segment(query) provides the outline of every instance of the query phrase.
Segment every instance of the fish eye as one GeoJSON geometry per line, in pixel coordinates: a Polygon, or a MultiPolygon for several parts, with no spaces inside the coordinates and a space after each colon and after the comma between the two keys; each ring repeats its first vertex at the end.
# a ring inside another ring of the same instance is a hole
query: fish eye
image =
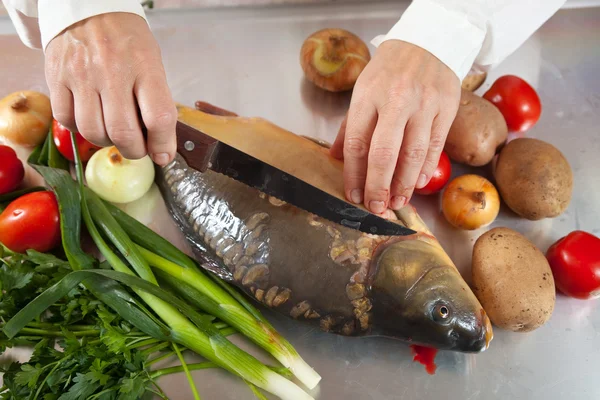
{"type": "Polygon", "coordinates": [[[434,306],[434,307],[432,311],[432,316],[435,322],[442,323],[447,323],[450,321],[451,317],[451,311],[448,305],[447,305],[443,303],[439,303],[434,306]]]}

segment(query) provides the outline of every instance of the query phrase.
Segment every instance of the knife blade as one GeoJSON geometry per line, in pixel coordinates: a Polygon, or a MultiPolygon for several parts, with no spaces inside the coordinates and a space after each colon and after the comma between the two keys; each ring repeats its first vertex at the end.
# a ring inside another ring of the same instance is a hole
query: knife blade
{"type": "Polygon", "coordinates": [[[338,224],[370,234],[389,236],[405,236],[417,233],[401,225],[380,217],[331,195],[318,188],[250,155],[238,150],[183,122],[177,121],[177,142],[178,152],[190,167],[204,173],[208,169],[224,175],[257,189],[266,194],[338,224]]]}

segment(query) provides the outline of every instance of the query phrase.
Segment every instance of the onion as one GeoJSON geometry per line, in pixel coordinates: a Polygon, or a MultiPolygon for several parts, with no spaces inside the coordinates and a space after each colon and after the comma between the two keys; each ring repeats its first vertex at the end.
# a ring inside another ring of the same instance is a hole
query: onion
{"type": "Polygon", "coordinates": [[[115,203],[129,203],[139,199],[149,190],[154,180],[155,174],[154,165],[149,156],[147,155],[140,159],[136,160],[125,159],[115,147],[111,146],[102,149],[93,154],[88,163],[85,171],[85,175],[88,187],[103,199],[115,203]]]}
{"type": "Polygon", "coordinates": [[[21,146],[30,147],[35,147],[44,141],[48,133],[52,119],[52,112],[50,100],[47,96],[41,93],[33,91],[21,91],[12,93],[0,100],[0,136],[6,139],[8,143],[21,146]]]}
{"type": "Polygon", "coordinates": [[[162,199],[161,193],[157,185],[153,183],[148,191],[143,196],[136,200],[128,203],[116,203],[115,205],[124,212],[144,225],[148,225],[156,218],[156,211],[162,199]]]}
{"type": "Polygon", "coordinates": [[[369,49],[362,40],[350,32],[340,29],[324,29],[310,35],[304,42],[301,51],[301,66],[307,79],[320,88],[333,92],[345,91],[353,88],[358,77],[370,60],[369,49]]]}
{"type": "Polygon", "coordinates": [[[500,200],[498,192],[492,183],[486,179],[478,175],[472,174],[466,174],[458,177],[451,181],[446,188],[442,197],[442,210],[445,217],[450,224],[457,228],[467,230],[473,230],[491,224],[496,218],[499,212],[500,204],[500,200]]]}

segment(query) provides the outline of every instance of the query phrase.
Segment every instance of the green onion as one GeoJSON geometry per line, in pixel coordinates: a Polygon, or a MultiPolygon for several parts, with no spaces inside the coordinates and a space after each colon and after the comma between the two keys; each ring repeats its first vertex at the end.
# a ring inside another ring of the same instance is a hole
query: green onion
{"type": "MultiPolygon", "coordinates": [[[[62,156],[63,155],[59,152],[53,139],[53,131],[51,126],[48,136],[47,140],[48,144],[48,166],[52,168],[65,170],[68,171],[70,170],[70,165],[68,160],[62,156]]],[[[74,145],[77,142],[73,141],[74,145]]]]}
{"type": "Polygon", "coordinates": [[[12,201],[26,194],[47,190],[46,188],[37,186],[39,187],[32,187],[15,191],[0,195],[0,204],[12,201]]]}
{"type": "Polygon", "coordinates": [[[118,221],[123,230],[138,244],[137,249],[147,262],[152,266],[166,273],[159,275],[170,284],[173,289],[197,306],[214,315],[235,328],[269,353],[285,366],[305,385],[311,389],[317,385],[321,378],[300,356],[291,344],[275,330],[259,311],[231,287],[217,278],[213,280],[203,273],[190,258],[170,243],[148,228],[116,207],[106,205],[110,212],[118,221]]]}

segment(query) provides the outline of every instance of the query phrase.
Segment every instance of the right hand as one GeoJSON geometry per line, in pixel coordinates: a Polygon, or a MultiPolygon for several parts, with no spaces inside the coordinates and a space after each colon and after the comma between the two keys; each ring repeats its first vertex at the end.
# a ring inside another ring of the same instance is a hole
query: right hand
{"type": "Polygon", "coordinates": [[[51,41],[46,49],[46,78],[49,88],[53,114],[56,120],[72,131],[77,131],[90,142],[99,146],[115,145],[124,157],[130,159],[139,159],[149,154],[155,163],[164,166],[173,160],[176,150],[176,108],[167,84],[159,47],[145,20],[137,15],[128,13],[109,13],[92,17],[71,26],[51,41]],[[142,133],[142,121],[147,130],[147,144],[142,133]]]}

